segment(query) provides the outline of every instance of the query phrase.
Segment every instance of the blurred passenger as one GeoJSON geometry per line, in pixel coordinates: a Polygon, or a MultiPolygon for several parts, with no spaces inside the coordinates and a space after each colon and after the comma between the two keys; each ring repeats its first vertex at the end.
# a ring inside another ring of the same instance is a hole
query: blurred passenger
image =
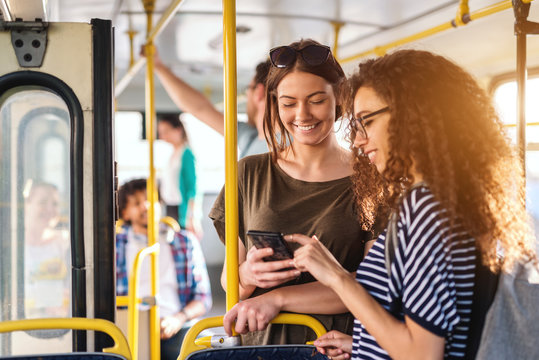
{"type": "MultiPolygon", "coordinates": [[[[247,122],[238,122],[237,135],[237,141],[240,158],[251,155],[267,152],[268,148],[264,138],[263,124],[264,108],[265,84],[270,66],[270,60],[257,64],[255,75],[246,89],[246,102],[247,122]]],[[[206,124],[222,135],[224,135],[224,114],[217,110],[206,96],[186,83],[172,72],[161,60],[156,51],[155,62],[155,72],[169,95],[179,109],[192,115],[206,124]]],[[[144,47],[141,54],[144,55],[144,47]]]]}
{"type": "MultiPolygon", "coordinates": [[[[314,343],[321,351],[335,359],[378,359],[401,358],[458,359],[475,357],[467,354],[474,301],[485,294],[474,294],[475,283],[485,278],[476,278],[476,257],[493,270],[508,269],[517,261],[535,258],[533,240],[527,221],[523,189],[523,172],[515,150],[510,144],[488,95],[466,71],[443,57],[424,51],[402,50],[360,64],[358,73],[349,80],[349,93],[352,134],[357,157],[367,157],[384,179],[388,199],[396,216],[394,241],[386,243],[386,231],[382,233],[357,270],[355,280],[335,259],[325,246],[311,234],[286,236],[288,240],[303,245],[294,255],[294,263],[297,269],[308,272],[339,295],[333,301],[343,309],[349,309],[356,318],[353,337],[336,332],[329,332],[314,343]],[[394,249],[386,249],[387,244],[394,244],[394,249]],[[497,249],[503,254],[503,258],[498,257],[497,249]]],[[[354,185],[358,192],[373,185],[372,179],[357,176],[354,185]]],[[[307,306],[298,306],[287,310],[301,311],[307,306]]]]}
{"type": "MultiPolygon", "coordinates": [[[[333,125],[341,117],[341,106],[338,100],[345,78],[344,72],[331,53],[330,48],[312,40],[301,41],[272,49],[270,55],[273,65],[268,76],[266,107],[264,123],[271,152],[245,158],[239,161],[239,272],[241,301],[225,316],[225,328],[229,333],[233,321],[237,320],[236,330],[244,336],[244,344],[276,344],[287,343],[302,344],[315,338],[315,334],[305,326],[272,324],[267,331],[253,332],[265,329],[271,319],[290,304],[318,303],[322,307],[333,308],[327,300],[335,297],[328,288],[315,281],[313,277],[290,267],[290,260],[264,262],[263,258],[273,253],[272,248],[256,249],[246,235],[247,230],[274,231],[284,233],[300,232],[318,236],[348,271],[355,270],[362,258],[366,243],[372,236],[368,230],[373,224],[373,218],[365,218],[363,208],[355,209],[352,187],[352,154],[338,144],[333,125]]],[[[352,334],[353,318],[343,306],[340,315],[319,315],[331,313],[304,309],[304,313],[313,313],[329,329],[335,329],[352,334]]],[[[225,217],[223,189],[209,214],[222,240],[224,239],[225,217]]],[[[226,266],[220,282],[226,287],[226,266]]],[[[363,166],[358,163],[358,170],[363,166]]]]}
{"type": "MultiPolygon", "coordinates": [[[[164,230],[159,232],[159,309],[161,320],[161,359],[176,359],[179,353],[183,337],[196,318],[205,314],[210,308],[212,303],[210,285],[204,258],[198,240],[190,238],[190,234],[185,231],[173,232],[164,230]]],[[[131,272],[136,255],[142,249],[148,246],[147,232],[148,220],[148,203],[146,194],[146,179],[136,179],[128,182],[119,189],[119,203],[120,217],[125,223],[122,230],[116,237],[116,248],[117,296],[124,296],[128,294],[128,271],[131,272]]],[[[140,283],[140,297],[145,297],[151,295],[150,261],[147,257],[142,264],[140,283]]],[[[156,218],[159,219],[159,206],[156,206],[156,218]]]]}
{"type": "Polygon", "coordinates": [[[159,115],[157,127],[159,138],[165,141],[173,146],[173,152],[165,169],[161,184],[160,193],[166,205],[166,215],[178,220],[181,228],[189,230],[201,238],[202,230],[198,214],[195,203],[197,190],[197,179],[195,161],[194,155],[189,145],[189,140],[184,126],[176,114],[159,115]]]}
{"type": "Polygon", "coordinates": [[[70,247],[68,230],[60,226],[60,196],[57,187],[48,183],[39,183],[33,184],[30,180],[28,192],[24,194],[25,246],[25,309],[27,318],[48,317],[67,317],[70,313],[71,264],[69,251],[70,247]]]}

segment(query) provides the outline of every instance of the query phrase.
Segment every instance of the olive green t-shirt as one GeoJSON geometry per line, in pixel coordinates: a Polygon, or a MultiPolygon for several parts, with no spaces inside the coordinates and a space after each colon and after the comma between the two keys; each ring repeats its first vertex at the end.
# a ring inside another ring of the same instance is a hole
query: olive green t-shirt
{"type": "MultiPolygon", "coordinates": [[[[350,177],[324,182],[310,182],[294,179],[284,172],[276,163],[272,162],[270,153],[245,157],[238,164],[239,236],[247,251],[254,245],[246,236],[248,230],[280,232],[284,234],[300,233],[309,236],[316,235],[342,265],[350,272],[355,271],[363,258],[365,242],[371,239],[370,232],[362,231],[356,215],[350,177]]],[[[304,326],[271,324],[266,331],[251,333],[243,337],[243,344],[296,344],[314,340],[316,337],[313,331],[304,326]]],[[[351,335],[353,327],[353,316],[349,313],[334,315],[314,315],[329,330],[335,329],[351,335]]],[[[224,241],[225,230],[224,187],[214,204],[209,216],[213,221],[220,238],[224,241]]],[[[303,273],[298,279],[280,286],[287,286],[315,281],[309,273],[303,273]]],[[[251,297],[273,290],[257,288],[251,297]]],[[[298,246],[291,243],[292,251],[298,246]]],[[[305,301],[318,301],[315,299],[305,299],[305,301]]]]}

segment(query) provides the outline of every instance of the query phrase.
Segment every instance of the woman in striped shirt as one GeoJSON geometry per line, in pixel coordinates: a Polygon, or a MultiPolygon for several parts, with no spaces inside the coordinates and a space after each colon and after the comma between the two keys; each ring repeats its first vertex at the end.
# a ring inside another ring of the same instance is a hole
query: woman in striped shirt
{"type": "MultiPolygon", "coordinates": [[[[533,256],[533,241],[527,230],[522,171],[489,98],[472,77],[460,67],[440,56],[425,51],[401,50],[377,59],[368,60],[360,65],[359,72],[350,79],[351,138],[357,156],[366,156],[382,176],[382,182],[390,208],[398,214],[395,248],[390,270],[386,271],[385,230],[378,238],[356,272],[355,279],[335,261],[331,255],[317,239],[297,234],[286,236],[288,240],[304,245],[295,252],[294,265],[302,271],[308,271],[336,294],[335,311],[340,306],[350,309],[356,319],[353,337],[332,331],[317,340],[315,344],[320,351],[335,359],[452,359],[465,358],[474,290],[476,253],[480,254],[482,262],[493,269],[508,268],[519,258],[533,256]],[[505,253],[503,264],[496,256],[497,246],[505,253]]],[[[354,185],[356,193],[377,185],[375,180],[356,172],[354,185]]]]}

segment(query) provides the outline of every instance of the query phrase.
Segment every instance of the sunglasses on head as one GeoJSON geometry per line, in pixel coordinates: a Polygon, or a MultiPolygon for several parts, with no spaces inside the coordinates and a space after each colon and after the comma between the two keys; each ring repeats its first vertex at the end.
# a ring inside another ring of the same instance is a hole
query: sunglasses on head
{"type": "Polygon", "coordinates": [[[327,61],[331,53],[329,46],[312,44],[313,45],[308,45],[303,48],[298,50],[289,46],[281,46],[271,49],[269,53],[272,65],[278,68],[285,68],[295,63],[298,53],[300,53],[305,63],[311,66],[316,66],[321,65],[327,61]]]}

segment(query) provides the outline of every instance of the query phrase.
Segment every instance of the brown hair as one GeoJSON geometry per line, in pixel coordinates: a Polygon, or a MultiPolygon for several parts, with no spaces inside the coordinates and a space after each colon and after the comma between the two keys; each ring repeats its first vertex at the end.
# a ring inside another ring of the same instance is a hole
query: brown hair
{"type": "MultiPolygon", "coordinates": [[[[359,73],[354,74],[348,81],[347,100],[347,110],[353,114],[353,101],[359,87],[370,87],[389,105],[391,115],[389,131],[389,157],[383,174],[389,203],[396,207],[399,194],[414,181],[410,173],[413,158],[414,165],[436,198],[448,212],[452,223],[462,222],[467,230],[476,240],[484,263],[494,269],[509,269],[518,259],[535,259],[533,240],[525,207],[524,182],[523,172],[515,150],[510,144],[490,98],[469,73],[445,58],[425,51],[401,50],[376,59],[368,60],[359,65],[359,73]],[[503,262],[497,255],[497,245],[503,250],[503,262]]],[[[373,181],[356,174],[354,185],[359,191],[373,181]]]]}
{"type": "MultiPolygon", "coordinates": [[[[310,73],[322,77],[332,86],[336,99],[340,99],[341,89],[345,79],[345,75],[341,67],[335,59],[330,53],[328,60],[321,65],[313,66],[306,63],[301,56],[297,56],[294,63],[284,68],[279,68],[271,66],[266,84],[266,101],[264,119],[264,133],[272,154],[273,162],[277,159],[279,152],[283,151],[291,142],[290,136],[279,117],[276,89],[283,78],[290,73],[297,71],[310,73]],[[280,139],[277,141],[277,133],[281,134],[280,139]]],[[[296,50],[300,50],[309,45],[322,45],[311,39],[303,39],[288,45],[296,50]]],[[[339,103],[336,107],[336,120],[342,115],[342,109],[339,103]]]]}
{"type": "Polygon", "coordinates": [[[183,123],[180,119],[178,113],[159,113],[161,114],[157,114],[157,121],[169,124],[173,129],[177,129],[181,130],[182,135],[182,139],[186,145],[189,143],[189,139],[185,128],[183,123]]]}

